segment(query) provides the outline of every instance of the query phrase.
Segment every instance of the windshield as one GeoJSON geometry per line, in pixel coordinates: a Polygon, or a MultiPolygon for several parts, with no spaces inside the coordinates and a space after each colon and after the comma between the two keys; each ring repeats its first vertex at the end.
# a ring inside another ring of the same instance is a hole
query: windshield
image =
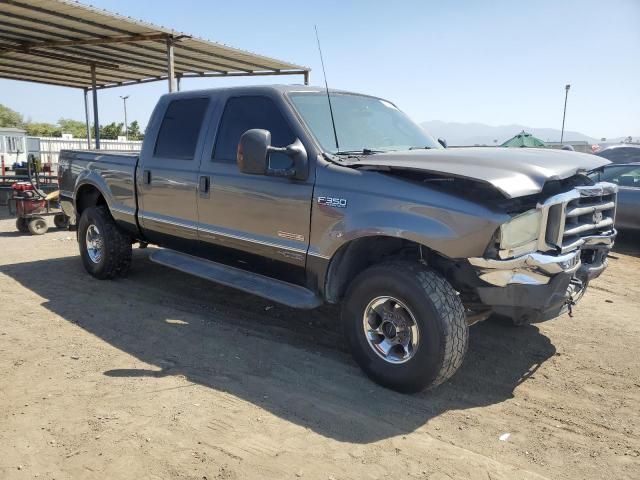
{"type": "Polygon", "coordinates": [[[377,98],[360,95],[331,92],[331,101],[339,146],[336,146],[326,92],[296,92],[288,94],[294,105],[317,140],[325,151],[332,153],[375,153],[381,151],[404,150],[415,148],[442,148],[439,144],[420,127],[390,102],[377,98]]]}

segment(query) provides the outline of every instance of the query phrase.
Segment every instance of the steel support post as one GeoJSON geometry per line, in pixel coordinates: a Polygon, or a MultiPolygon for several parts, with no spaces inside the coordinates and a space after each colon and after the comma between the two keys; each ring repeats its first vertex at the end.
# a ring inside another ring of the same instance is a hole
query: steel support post
{"type": "Polygon", "coordinates": [[[90,119],[88,99],[88,89],[84,87],[83,92],[84,101],[85,115],[86,130],[87,140],[87,148],[91,150],[91,136],[90,119]]]}
{"type": "Polygon", "coordinates": [[[167,73],[169,88],[169,92],[174,92],[176,88],[175,87],[175,78],[174,55],[174,41],[172,37],[167,37],[166,41],[167,51],[166,50],[167,58],[167,73]]]}
{"type": "Polygon", "coordinates": [[[92,85],[93,107],[94,132],[95,144],[95,148],[99,150],[100,148],[100,139],[99,122],[98,99],[97,95],[96,72],[96,67],[94,63],[91,66],[92,85]]]}

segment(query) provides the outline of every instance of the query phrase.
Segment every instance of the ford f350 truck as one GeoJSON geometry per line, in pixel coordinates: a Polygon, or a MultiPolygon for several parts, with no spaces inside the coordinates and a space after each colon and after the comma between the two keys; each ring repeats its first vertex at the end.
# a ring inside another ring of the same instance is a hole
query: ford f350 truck
{"type": "Polygon", "coordinates": [[[387,100],[353,93],[298,86],[260,86],[171,93],[160,98],[149,122],[140,155],[91,151],[62,151],[58,167],[62,205],[76,225],[81,259],[88,273],[102,280],[126,275],[131,265],[133,243],[158,245],[149,258],[163,265],[248,292],[295,308],[312,309],[324,303],[340,303],[345,338],[357,362],[374,381],[399,391],[412,392],[443,383],[459,369],[467,349],[469,325],[495,315],[518,325],[550,319],[570,309],[583,295],[590,280],[602,273],[615,237],[616,185],[593,182],[587,174],[609,162],[599,157],[572,152],[537,149],[443,148],[445,143],[436,141],[387,100]]]}

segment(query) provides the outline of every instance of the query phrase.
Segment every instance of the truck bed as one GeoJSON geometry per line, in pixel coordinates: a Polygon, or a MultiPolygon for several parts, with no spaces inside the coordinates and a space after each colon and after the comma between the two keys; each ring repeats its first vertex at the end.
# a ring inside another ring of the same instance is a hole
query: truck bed
{"type": "Polygon", "coordinates": [[[106,201],[112,214],[117,221],[133,225],[137,224],[135,217],[137,210],[135,181],[139,156],[137,152],[113,152],[101,150],[61,150],[58,167],[60,193],[62,201],[68,204],[76,201],[75,196],[82,194],[83,188],[88,189],[94,187],[103,192],[106,201]]]}

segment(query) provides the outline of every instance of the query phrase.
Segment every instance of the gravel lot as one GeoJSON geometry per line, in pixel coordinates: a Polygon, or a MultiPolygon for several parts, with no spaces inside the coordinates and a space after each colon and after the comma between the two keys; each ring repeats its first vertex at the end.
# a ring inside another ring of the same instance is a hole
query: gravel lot
{"type": "Polygon", "coordinates": [[[73,233],[53,230],[41,238],[16,233],[13,219],[0,219],[0,479],[79,479],[170,478],[193,479],[375,479],[379,478],[480,479],[640,479],[640,250],[638,238],[622,239],[606,273],[596,281],[572,317],[564,316],[552,322],[518,329],[486,323],[472,327],[470,350],[463,368],[451,381],[434,392],[408,396],[385,390],[366,379],[350,358],[340,333],[335,308],[298,312],[149,263],[146,250],[135,250],[134,270],[126,280],[100,283],[82,270],[73,233]]]}

